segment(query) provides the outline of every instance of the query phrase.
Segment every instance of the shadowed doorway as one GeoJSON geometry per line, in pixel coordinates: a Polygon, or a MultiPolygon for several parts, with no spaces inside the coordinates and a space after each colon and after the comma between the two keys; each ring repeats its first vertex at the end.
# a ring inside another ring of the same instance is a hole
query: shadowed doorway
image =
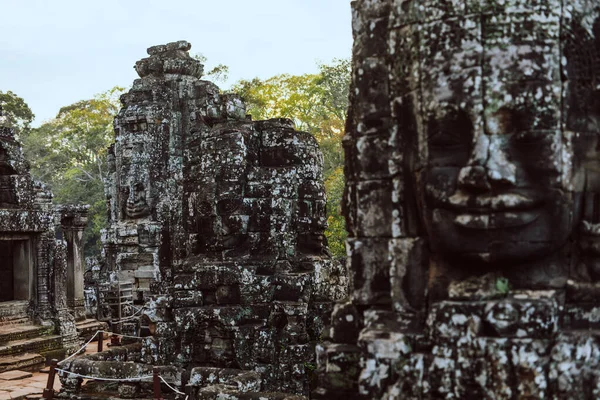
{"type": "Polygon", "coordinates": [[[0,238],[0,302],[19,300],[29,300],[31,292],[30,290],[31,286],[32,267],[30,245],[30,240],[17,240],[5,238],[0,238]]]}

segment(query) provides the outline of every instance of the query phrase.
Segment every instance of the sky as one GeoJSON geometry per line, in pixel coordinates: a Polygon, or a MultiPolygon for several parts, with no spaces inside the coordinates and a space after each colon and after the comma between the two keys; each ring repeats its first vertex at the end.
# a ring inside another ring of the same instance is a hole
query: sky
{"type": "Polygon", "coordinates": [[[0,0],[0,91],[12,91],[24,99],[36,115],[34,126],[54,117],[61,107],[92,97],[117,85],[128,88],[137,76],[133,68],[136,61],[147,56],[146,49],[151,46],[185,39],[192,44],[191,53],[200,53],[207,57],[206,71],[220,63],[230,67],[229,81],[217,84],[224,88],[241,79],[266,78],[282,73],[299,74],[317,72],[317,62],[328,62],[335,58],[350,58],[352,46],[350,0],[73,0],[0,0]]]}

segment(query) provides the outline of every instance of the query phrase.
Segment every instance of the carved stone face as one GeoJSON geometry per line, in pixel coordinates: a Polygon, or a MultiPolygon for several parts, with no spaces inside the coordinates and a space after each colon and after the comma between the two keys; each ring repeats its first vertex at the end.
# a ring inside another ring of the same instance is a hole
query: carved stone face
{"type": "Polygon", "coordinates": [[[559,15],[540,22],[530,20],[520,29],[508,30],[508,17],[441,21],[424,26],[420,47],[422,51],[419,68],[421,92],[413,97],[413,112],[417,121],[419,144],[418,168],[414,170],[422,218],[434,251],[463,259],[475,259],[487,262],[523,261],[541,257],[560,249],[571,235],[578,220],[580,199],[585,180],[579,157],[574,149],[587,133],[570,131],[567,122],[573,120],[572,80],[578,79],[568,67],[573,57],[561,57],[560,20],[559,15]]]}
{"type": "Polygon", "coordinates": [[[124,197],[126,199],[125,206],[125,213],[128,218],[133,219],[142,218],[150,214],[150,210],[148,205],[146,201],[146,194],[144,186],[142,183],[137,182],[131,184],[125,188],[124,197]]]}
{"type": "Polygon", "coordinates": [[[150,215],[151,211],[147,197],[148,181],[148,170],[150,167],[144,154],[144,148],[142,143],[131,141],[124,139],[121,161],[119,172],[119,178],[121,182],[120,191],[120,202],[123,215],[125,219],[136,219],[143,218],[150,215]]]}

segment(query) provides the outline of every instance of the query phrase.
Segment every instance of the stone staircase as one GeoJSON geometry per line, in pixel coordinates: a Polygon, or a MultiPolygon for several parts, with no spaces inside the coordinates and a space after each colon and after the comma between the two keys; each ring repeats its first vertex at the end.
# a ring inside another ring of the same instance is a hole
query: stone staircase
{"type": "MultiPolygon", "coordinates": [[[[76,323],[76,328],[79,336],[82,340],[86,342],[92,338],[96,333],[96,332],[101,330],[108,331],[108,324],[105,322],[101,322],[94,319],[86,319],[76,323]]],[[[105,333],[102,337],[106,337],[105,333]]]]}
{"type": "Polygon", "coordinates": [[[0,302],[0,373],[12,370],[37,371],[44,367],[47,356],[54,355],[60,352],[62,348],[61,336],[53,334],[54,328],[37,325],[33,324],[27,313],[28,302],[24,301],[0,302]]]}
{"type": "MultiPolygon", "coordinates": [[[[0,373],[13,370],[29,371],[34,372],[38,371],[44,367],[47,360],[53,358],[62,359],[64,355],[62,340],[61,336],[55,334],[54,326],[43,326],[34,324],[28,315],[28,301],[12,301],[10,302],[0,302],[0,373]]],[[[87,341],[99,330],[107,331],[107,324],[93,319],[88,319],[77,322],[76,326],[78,334],[82,341],[87,341]]]]}

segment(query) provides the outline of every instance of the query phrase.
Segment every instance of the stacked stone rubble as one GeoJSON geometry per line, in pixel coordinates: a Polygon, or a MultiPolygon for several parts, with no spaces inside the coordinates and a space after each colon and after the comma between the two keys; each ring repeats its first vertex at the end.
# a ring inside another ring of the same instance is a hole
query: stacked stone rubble
{"type": "Polygon", "coordinates": [[[322,156],[314,138],[309,134],[295,131],[293,122],[285,119],[253,121],[246,114],[245,105],[237,95],[222,93],[215,84],[201,79],[203,66],[189,55],[190,43],[178,42],[148,49],[149,57],[136,62],[136,69],[140,77],[122,98],[123,107],[115,120],[115,143],[109,151],[110,178],[107,184],[109,223],[104,242],[106,259],[105,278],[134,284],[145,310],[142,324],[149,326],[154,335],[146,340],[142,352],[144,362],[191,369],[190,388],[199,398],[212,398],[211,383],[225,385],[228,391],[267,391],[308,394],[309,376],[314,368],[314,347],[328,321],[333,302],[347,294],[344,268],[329,257],[324,236],[326,199],[322,179],[322,156]],[[237,375],[255,379],[253,384],[237,386],[237,375]],[[220,372],[225,378],[213,381],[201,377],[220,372]]]}

